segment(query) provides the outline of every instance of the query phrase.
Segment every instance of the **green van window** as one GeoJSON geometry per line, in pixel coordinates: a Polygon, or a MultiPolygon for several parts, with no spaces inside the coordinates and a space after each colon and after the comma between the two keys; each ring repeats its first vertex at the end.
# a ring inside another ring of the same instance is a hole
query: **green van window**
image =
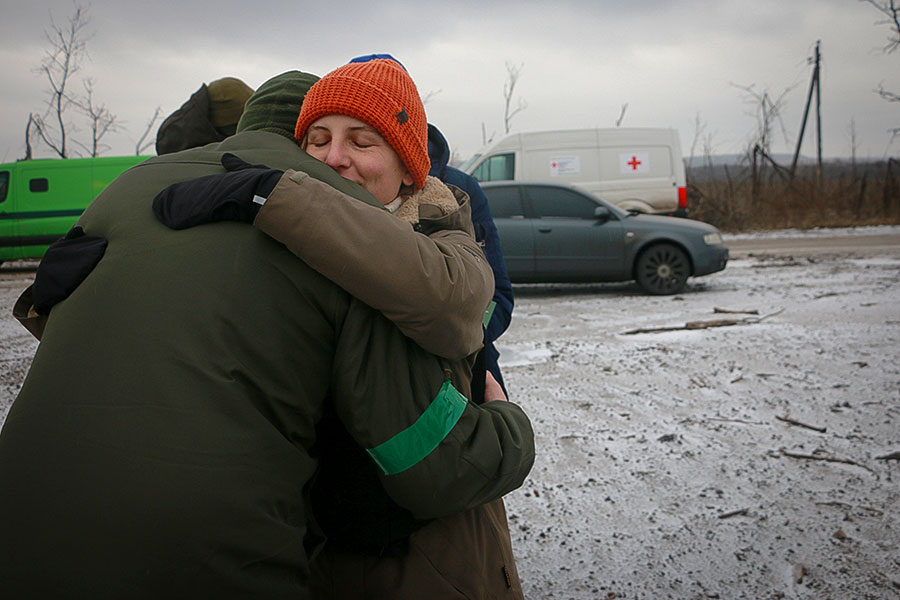
{"type": "Polygon", "coordinates": [[[49,181],[45,178],[37,178],[29,180],[29,190],[32,192],[45,192],[49,190],[49,181]]]}
{"type": "Polygon", "coordinates": [[[8,187],[10,174],[9,171],[0,171],[0,203],[5,202],[8,192],[8,187]]]}

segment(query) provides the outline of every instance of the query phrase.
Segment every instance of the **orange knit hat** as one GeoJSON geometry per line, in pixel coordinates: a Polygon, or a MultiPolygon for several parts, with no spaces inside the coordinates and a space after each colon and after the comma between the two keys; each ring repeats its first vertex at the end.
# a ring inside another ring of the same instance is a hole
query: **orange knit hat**
{"type": "Polygon", "coordinates": [[[316,120],[327,115],[338,114],[350,116],[371,125],[379,132],[396,152],[414,179],[416,189],[421,189],[424,185],[430,166],[427,148],[427,121],[424,107],[414,82],[402,66],[393,60],[377,59],[366,62],[349,63],[327,74],[310,88],[303,102],[295,130],[295,139],[302,141],[309,126],[316,120]]]}

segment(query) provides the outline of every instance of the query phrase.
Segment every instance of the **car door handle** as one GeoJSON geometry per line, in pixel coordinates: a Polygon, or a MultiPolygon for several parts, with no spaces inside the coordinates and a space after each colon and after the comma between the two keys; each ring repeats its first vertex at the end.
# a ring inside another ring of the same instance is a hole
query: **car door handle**
{"type": "Polygon", "coordinates": [[[538,231],[542,233],[548,233],[552,231],[552,228],[550,227],[538,227],[538,231]]]}

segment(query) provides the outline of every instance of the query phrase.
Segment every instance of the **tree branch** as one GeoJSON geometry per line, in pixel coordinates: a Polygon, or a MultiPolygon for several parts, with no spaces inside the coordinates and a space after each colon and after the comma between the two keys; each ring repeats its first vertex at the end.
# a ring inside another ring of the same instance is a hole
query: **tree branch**
{"type": "Polygon", "coordinates": [[[139,155],[151,145],[155,140],[151,140],[144,144],[144,140],[146,139],[155,123],[161,114],[161,107],[157,106],[154,113],[148,122],[143,133],[135,144],[135,154],[139,155]]]}
{"type": "Polygon", "coordinates": [[[876,24],[889,24],[890,32],[888,43],[884,46],[883,51],[887,53],[891,53],[900,48],[900,9],[895,0],[864,0],[887,18],[876,22],[876,24]]]}
{"type": "Polygon", "coordinates": [[[524,63],[517,66],[507,60],[506,66],[508,77],[506,83],[504,83],[503,91],[505,102],[504,121],[505,133],[509,133],[510,129],[510,123],[513,117],[528,106],[523,99],[519,99],[517,108],[511,112],[510,106],[515,87],[523,69],[524,63]]]}
{"type": "Polygon", "coordinates": [[[67,91],[71,78],[79,69],[81,57],[85,54],[86,40],[85,29],[89,22],[87,10],[76,3],[74,12],[68,19],[67,26],[56,25],[51,13],[50,21],[51,25],[50,30],[43,32],[50,48],[44,52],[44,57],[38,71],[46,76],[49,85],[47,107],[42,118],[34,120],[40,139],[58,154],[62,158],[67,158],[67,127],[65,117],[65,111],[74,101],[67,91]],[[54,131],[48,126],[47,121],[52,112],[58,130],[54,131]]]}

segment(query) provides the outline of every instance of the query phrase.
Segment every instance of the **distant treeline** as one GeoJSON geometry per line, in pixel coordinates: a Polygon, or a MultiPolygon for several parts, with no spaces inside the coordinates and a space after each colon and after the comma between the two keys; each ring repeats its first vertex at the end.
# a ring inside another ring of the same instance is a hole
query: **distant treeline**
{"type": "Polygon", "coordinates": [[[824,161],[820,173],[815,161],[801,161],[792,174],[789,161],[783,166],[774,161],[758,160],[755,165],[745,159],[743,163],[717,162],[695,158],[687,167],[689,217],[713,224],[726,232],[788,228],[837,227],[883,224],[900,224],[900,161],[893,159],[878,161],[824,161]]]}

